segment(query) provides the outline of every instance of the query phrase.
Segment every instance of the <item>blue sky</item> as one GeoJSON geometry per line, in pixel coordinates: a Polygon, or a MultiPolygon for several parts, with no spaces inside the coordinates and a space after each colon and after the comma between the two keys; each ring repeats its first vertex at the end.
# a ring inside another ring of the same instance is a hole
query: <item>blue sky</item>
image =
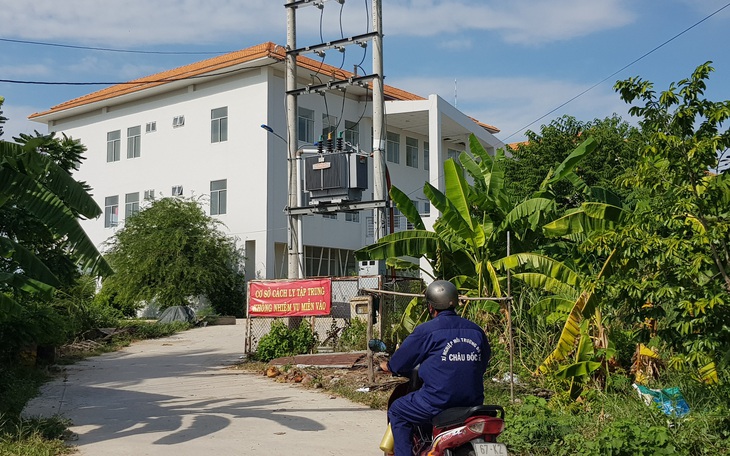
{"type": "MultiPolygon", "coordinates": [[[[611,87],[616,80],[636,76],[654,82],[657,90],[665,90],[671,82],[688,77],[695,67],[711,59],[716,70],[711,77],[706,96],[714,101],[730,100],[730,7],[726,8],[649,55],[539,121],[541,117],[714,12],[730,4],[724,0],[383,0],[385,83],[424,96],[435,92],[469,115],[501,129],[498,137],[507,142],[523,140],[526,125],[533,130],[566,113],[585,121],[617,114],[630,121],[626,106],[611,87]]],[[[213,52],[238,50],[267,41],[286,44],[286,14],[283,0],[123,0],[109,1],[87,0],[0,0],[0,79],[31,82],[121,82],[208,58],[213,55],[176,55],[111,52],[14,42],[29,41],[75,46],[163,52],[213,52]]],[[[4,96],[5,141],[22,132],[45,131],[45,125],[27,121],[27,115],[105,87],[101,85],[77,86],[0,82],[0,96],[4,96]]],[[[322,10],[310,6],[297,10],[299,47],[368,32],[371,0],[325,0],[322,10]]],[[[364,72],[371,72],[371,52],[351,45],[344,54],[330,50],[324,62],[350,70],[361,61],[364,72]]]]}

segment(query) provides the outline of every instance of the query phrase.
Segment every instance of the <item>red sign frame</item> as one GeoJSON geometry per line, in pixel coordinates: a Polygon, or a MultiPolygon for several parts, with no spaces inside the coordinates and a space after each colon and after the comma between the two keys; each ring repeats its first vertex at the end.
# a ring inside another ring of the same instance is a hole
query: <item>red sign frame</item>
{"type": "Polygon", "coordinates": [[[273,317],[296,317],[329,315],[331,308],[331,278],[324,278],[320,279],[311,279],[280,281],[249,281],[248,310],[248,316],[273,317]]]}

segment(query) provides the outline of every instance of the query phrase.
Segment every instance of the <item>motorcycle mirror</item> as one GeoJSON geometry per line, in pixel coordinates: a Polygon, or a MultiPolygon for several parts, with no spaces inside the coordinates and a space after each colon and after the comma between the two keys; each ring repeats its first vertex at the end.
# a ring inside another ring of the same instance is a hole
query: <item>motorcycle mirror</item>
{"type": "Polygon", "coordinates": [[[384,352],[388,349],[387,348],[386,344],[381,340],[377,339],[372,339],[368,341],[368,347],[371,351],[376,352],[384,352]]]}

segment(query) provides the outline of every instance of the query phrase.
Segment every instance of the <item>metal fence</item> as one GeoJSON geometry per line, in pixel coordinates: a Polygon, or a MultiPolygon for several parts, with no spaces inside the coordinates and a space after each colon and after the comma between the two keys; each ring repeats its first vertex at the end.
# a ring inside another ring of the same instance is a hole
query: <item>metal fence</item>
{"type": "MultiPolygon", "coordinates": [[[[312,328],[319,342],[316,351],[325,352],[341,350],[339,341],[343,331],[350,325],[353,318],[365,318],[368,316],[358,316],[354,314],[350,301],[355,297],[363,294],[362,289],[373,289],[419,293],[423,292],[423,284],[420,278],[402,278],[392,279],[381,276],[358,276],[356,277],[332,277],[332,297],[330,314],[326,316],[304,317],[312,328]]],[[[406,307],[412,298],[408,297],[389,295],[379,295],[376,300],[378,312],[378,317],[375,326],[375,335],[385,339],[390,338],[393,325],[399,321],[406,307]]],[[[246,340],[244,352],[249,355],[255,353],[262,337],[269,333],[272,323],[278,320],[287,321],[283,318],[263,317],[248,317],[246,324],[246,340]]]]}

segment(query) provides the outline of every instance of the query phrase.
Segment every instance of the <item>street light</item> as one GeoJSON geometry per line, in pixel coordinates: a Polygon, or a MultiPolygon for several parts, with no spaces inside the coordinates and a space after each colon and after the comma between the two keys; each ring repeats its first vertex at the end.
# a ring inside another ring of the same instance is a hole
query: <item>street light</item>
{"type": "MultiPolygon", "coordinates": [[[[295,204],[299,208],[302,204],[301,193],[301,184],[298,176],[293,190],[292,187],[292,173],[297,177],[300,173],[300,157],[298,152],[294,158],[290,157],[287,158],[287,169],[289,174],[288,185],[288,194],[289,196],[287,206],[288,234],[288,243],[289,259],[292,255],[296,255],[296,267],[291,260],[288,263],[288,279],[304,278],[303,256],[303,244],[301,239],[302,231],[302,221],[300,216],[292,214],[291,210],[295,204]],[[292,195],[292,191],[296,192],[295,196],[292,195]],[[297,163],[291,163],[294,159],[297,163]]],[[[273,128],[265,124],[261,124],[260,127],[280,139],[286,144],[288,144],[287,140],[273,130],[273,128]]]]}

